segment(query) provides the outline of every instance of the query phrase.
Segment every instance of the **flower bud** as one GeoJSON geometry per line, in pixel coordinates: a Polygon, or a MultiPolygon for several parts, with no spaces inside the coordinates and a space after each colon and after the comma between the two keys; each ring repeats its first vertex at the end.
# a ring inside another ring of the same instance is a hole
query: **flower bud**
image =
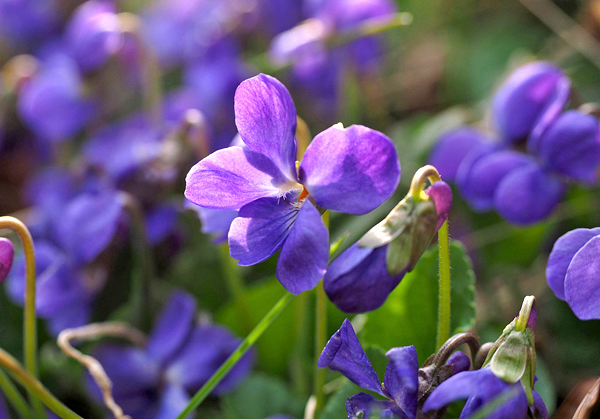
{"type": "Polygon", "coordinates": [[[11,269],[12,264],[14,256],[14,248],[12,242],[8,239],[4,238],[0,238],[0,283],[4,281],[11,269]]]}

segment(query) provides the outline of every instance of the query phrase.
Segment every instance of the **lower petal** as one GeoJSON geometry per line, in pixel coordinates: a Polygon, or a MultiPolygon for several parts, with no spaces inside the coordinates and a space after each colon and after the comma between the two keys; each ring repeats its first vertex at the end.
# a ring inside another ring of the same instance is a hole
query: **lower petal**
{"type": "Polygon", "coordinates": [[[240,266],[252,265],[266,260],[279,250],[289,234],[299,212],[295,207],[283,199],[271,198],[262,198],[246,205],[240,209],[238,217],[232,222],[229,232],[229,243],[231,256],[239,261],[240,266]]]}
{"type": "Polygon", "coordinates": [[[322,220],[319,212],[307,198],[297,213],[297,217],[282,248],[278,261],[276,271],[276,277],[287,290],[294,294],[299,294],[304,291],[314,288],[325,274],[329,255],[329,233],[322,220]]]}
{"type": "Polygon", "coordinates": [[[600,319],[600,281],[597,280],[600,275],[600,237],[596,236],[590,240],[577,252],[568,268],[564,284],[566,300],[577,317],[582,320],[600,319]]]}
{"type": "Polygon", "coordinates": [[[549,215],[563,196],[565,188],[564,184],[558,179],[548,174],[536,164],[532,164],[513,171],[503,179],[496,190],[494,197],[494,204],[496,209],[505,219],[516,224],[524,225],[541,221],[549,215]]]}
{"type": "Polygon", "coordinates": [[[347,399],[346,404],[346,408],[349,419],[374,419],[378,418],[397,419],[408,419],[393,402],[378,400],[366,393],[359,393],[347,399]]]}

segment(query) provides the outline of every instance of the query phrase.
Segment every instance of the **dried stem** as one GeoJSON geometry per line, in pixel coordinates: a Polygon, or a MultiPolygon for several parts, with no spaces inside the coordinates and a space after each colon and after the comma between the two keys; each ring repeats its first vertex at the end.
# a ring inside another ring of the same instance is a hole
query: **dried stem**
{"type": "Polygon", "coordinates": [[[132,419],[124,414],[122,409],[115,401],[112,395],[112,383],[99,361],[91,356],[83,354],[72,346],[72,341],[91,340],[107,336],[124,338],[141,347],[145,346],[146,338],[143,333],[125,323],[117,322],[112,323],[95,323],[77,328],[63,330],[59,335],[57,341],[58,345],[66,355],[76,360],[86,367],[101,390],[104,402],[107,407],[113,414],[116,419],[132,419]]]}

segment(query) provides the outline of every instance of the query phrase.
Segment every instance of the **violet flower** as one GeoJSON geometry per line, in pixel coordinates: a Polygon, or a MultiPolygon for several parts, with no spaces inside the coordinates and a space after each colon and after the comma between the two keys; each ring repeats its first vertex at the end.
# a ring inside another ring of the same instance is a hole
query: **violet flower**
{"type": "MultiPolygon", "coordinates": [[[[349,419],[383,417],[394,419],[412,419],[416,417],[419,406],[419,374],[419,368],[416,350],[414,346],[410,346],[393,348],[385,354],[389,361],[386,370],[383,385],[376,373],[362,348],[350,321],[346,319],[338,331],[330,338],[319,359],[318,364],[319,368],[327,367],[342,374],[351,381],[361,387],[379,394],[389,400],[378,400],[369,394],[361,392],[347,399],[346,406],[349,419]],[[376,412],[381,416],[371,416],[376,412]],[[358,416],[361,412],[365,416],[358,416]]],[[[470,361],[464,354],[456,352],[448,361],[448,365],[453,365],[450,374],[459,372],[470,367],[470,361]]]]}
{"type": "MultiPolygon", "coordinates": [[[[394,290],[406,273],[412,270],[416,261],[409,260],[399,273],[390,273],[387,262],[388,244],[377,247],[362,247],[359,241],[348,248],[331,263],[325,275],[323,285],[330,300],[343,312],[352,313],[371,311],[376,309],[384,303],[390,293],[394,290]]],[[[439,229],[448,216],[452,200],[452,194],[449,186],[444,181],[437,181],[426,192],[434,202],[438,219],[433,233],[439,229]]],[[[427,247],[433,236],[428,237],[419,237],[427,247]]],[[[419,223],[418,219],[412,223],[419,223]]]]}
{"type": "Polygon", "coordinates": [[[567,302],[577,317],[582,320],[600,319],[600,285],[598,281],[598,273],[600,269],[600,228],[588,229],[578,228],[563,235],[556,241],[550,254],[546,271],[547,282],[557,297],[567,302]]]}
{"type": "Polygon", "coordinates": [[[595,118],[578,111],[568,111],[560,114],[568,100],[570,89],[569,80],[558,67],[546,62],[535,62],[518,68],[499,89],[493,100],[492,117],[498,129],[499,141],[491,141],[482,133],[474,129],[462,128],[446,134],[440,141],[432,153],[431,164],[441,167],[441,173],[447,179],[454,178],[462,194],[477,211],[485,211],[494,208],[506,219],[517,224],[529,224],[542,220],[550,214],[564,194],[568,180],[591,182],[595,180],[595,170],[600,162],[600,126],[595,118]],[[527,140],[528,155],[511,149],[511,145],[527,140]]]}
{"type": "MultiPolygon", "coordinates": [[[[454,401],[462,399],[467,399],[459,419],[467,419],[479,409],[504,394],[511,394],[510,398],[486,417],[488,419],[527,419],[529,410],[527,398],[520,382],[508,383],[497,377],[490,368],[486,367],[478,370],[460,372],[440,384],[427,399],[423,407],[424,412],[440,409],[454,401]]],[[[531,408],[537,419],[546,419],[548,414],[544,403],[539,395],[533,390],[534,404],[531,408]]]]}
{"type": "MultiPolygon", "coordinates": [[[[237,347],[241,340],[222,326],[210,324],[195,323],[195,301],[193,297],[180,291],[174,293],[156,322],[145,348],[110,345],[101,345],[95,350],[93,355],[102,365],[113,384],[113,397],[126,413],[134,419],[171,419],[177,416],[190,401],[190,393],[198,390],[212,375],[237,347]]],[[[248,373],[253,363],[254,353],[250,352],[243,357],[213,391],[214,395],[222,395],[233,389],[248,373]]],[[[100,391],[90,379],[90,390],[101,400],[100,391]]]]}
{"type": "Polygon", "coordinates": [[[11,269],[13,261],[14,255],[14,247],[12,243],[9,239],[4,238],[0,238],[0,283],[2,283],[9,273],[11,269]]]}
{"type": "Polygon", "coordinates": [[[296,167],[296,111],[289,92],[281,83],[272,77],[261,74],[245,81],[238,87],[235,97],[236,125],[247,148],[231,147],[217,151],[195,165],[187,175],[185,196],[194,203],[207,208],[239,210],[239,216],[233,221],[229,234],[230,253],[243,266],[252,265],[265,260],[281,249],[276,271],[277,278],[288,291],[297,294],[314,287],[325,272],[329,255],[328,232],[321,219],[318,207],[355,214],[363,214],[374,209],[392,194],[399,180],[399,165],[395,149],[390,139],[378,132],[362,126],[343,127],[338,124],[317,135],[307,149],[301,163],[296,167]]]}

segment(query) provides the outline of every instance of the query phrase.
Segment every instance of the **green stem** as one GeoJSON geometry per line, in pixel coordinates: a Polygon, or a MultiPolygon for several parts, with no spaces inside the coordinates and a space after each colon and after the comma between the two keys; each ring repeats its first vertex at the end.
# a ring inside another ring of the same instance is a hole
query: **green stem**
{"type": "Polygon", "coordinates": [[[184,410],[178,415],[176,419],[183,419],[188,417],[206,398],[226,375],[252,346],[264,332],[287,306],[295,295],[286,292],[286,293],[272,308],[238,347],[221,366],[192,398],[184,410]]]}
{"type": "MultiPolygon", "coordinates": [[[[18,381],[28,390],[30,394],[35,394],[37,398],[43,402],[50,410],[63,419],[84,419],[66,406],[59,400],[33,376],[24,369],[18,361],[4,350],[0,348],[0,364],[13,375],[14,378],[18,381]]],[[[45,412],[42,406],[42,412],[45,412]]]]}
{"type": "Polygon", "coordinates": [[[239,273],[239,268],[235,261],[230,255],[229,248],[226,242],[219,246],[219,253],[221,260],[221,264],[226,281],[227,286],[231,295],[233,298],[233,302],[237,312],[238,320],[243,327],[243,333],[246,334],[252,330],[252,317],[249,303],[244,292],[244,283],[239,273]]]}
{"type": "MultiPolygon", "coordinates": [[[[17,233],[22,243],[24,255],[25,255],[26,277],[24,319],[24,357],[27,370],[33,377],[38,377],[37,356],[37,338],[36,299],[36,271],[34,245],[32,237],[24,223],[13,217],[3,215],[0,219],[0,229],[9,229],[17,233]]],[[[34,394],[30,393],[30,399],[38,418],[45,418],[46,415],[42,405],[39,400],[34,394]]]]}
{"type": "Polygon", "coordinates": [[[18,413],[20,417],[25,418],[31,418],[33,417],[29,406],[21,394],[16,388],[4,371],[5,370],[0,369],[0,387],[2,392],[9,401],[14,408],[18,413]]]}
{"type": "Polygon", "coordinates": [[[438,232],[439,260],[439,292],[437,342],[436,348],[439,348],[448,340],[450,331],[451,299],[451,282],[450,269],[449,246],[448,223],[446,219],[438,232]]]}
{"type": "Polygon", "coordinates": [[[308,337],[310,336],[309,325],[307,321],[308,313],[308,301],[309,293],[304,293],[300,294],[295,305],[295,320],[294,329],[295,341],[294,352],[290,361],[291,365],[290,372],[296,395],[303,397],[310,393],[310,380],[307,373],[307,368],[311,363],[308,337]]]}

